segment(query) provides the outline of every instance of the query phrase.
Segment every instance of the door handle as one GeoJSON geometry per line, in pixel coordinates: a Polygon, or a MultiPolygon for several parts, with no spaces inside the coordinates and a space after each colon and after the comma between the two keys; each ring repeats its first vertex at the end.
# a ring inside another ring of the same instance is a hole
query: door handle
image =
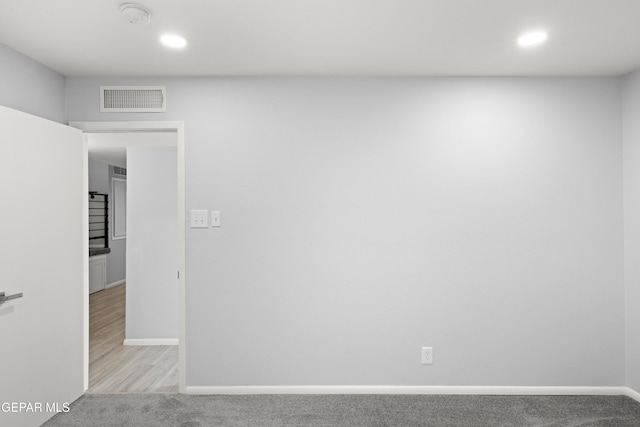
{"type": "Polygon", "coordinates": [[[5,296],[5,292],[0,292],[0,304],[1,304],[7,301],[23,297],[23,293],[19,293],[7,296],[5,296]]]}

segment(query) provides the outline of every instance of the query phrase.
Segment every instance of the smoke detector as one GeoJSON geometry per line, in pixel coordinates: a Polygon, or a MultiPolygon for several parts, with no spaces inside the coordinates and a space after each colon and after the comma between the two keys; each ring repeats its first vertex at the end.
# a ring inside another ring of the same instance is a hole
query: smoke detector
{"type": "Polygon", "coordinates": [[[151,15],[149,11],[145,8],[140,5],[132,3],[125,3],[120,6],[120,10],[123,15],[129,23],[137,25],[146,25],[150,23],[151,15]]]}

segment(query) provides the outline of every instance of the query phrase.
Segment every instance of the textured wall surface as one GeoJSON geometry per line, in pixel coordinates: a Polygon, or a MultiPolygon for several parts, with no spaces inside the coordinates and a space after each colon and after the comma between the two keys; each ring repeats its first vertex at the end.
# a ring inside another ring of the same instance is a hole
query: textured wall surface
{"type": "Polygon", "coordinates": [[[265,78],[68,78],[68,120],[184,120],[186,133],[187,209],[221,210],[222,228],[187,229],[187,385],[437,385],[592,386],[625,384],[625,335],[623,263],[622,136],[620,78],[269,79],[265,78]],[[99,114],[98,86],[109,84],[166,84],[168,112],[160,114],[99,114]],[[420,365],[420,346],[434,346],[434,365],[420,365]],[[584,357],[598,348],[598,357],[584,357]]]}

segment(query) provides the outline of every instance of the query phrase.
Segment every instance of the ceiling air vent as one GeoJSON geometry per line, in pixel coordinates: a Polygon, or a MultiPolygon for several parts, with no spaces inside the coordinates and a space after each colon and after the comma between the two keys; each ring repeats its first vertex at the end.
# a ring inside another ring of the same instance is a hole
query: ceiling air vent
{"type": "Polygon", "coordinates": [[[100,86],[100,112],[166,112],[166,86],[100,86]]]}
{"type": "Polygon", "coordinates": [[[127,172],[126,168],[118,167],[119,166],[114,166],[114,175],[126,176],[127,172]]]}

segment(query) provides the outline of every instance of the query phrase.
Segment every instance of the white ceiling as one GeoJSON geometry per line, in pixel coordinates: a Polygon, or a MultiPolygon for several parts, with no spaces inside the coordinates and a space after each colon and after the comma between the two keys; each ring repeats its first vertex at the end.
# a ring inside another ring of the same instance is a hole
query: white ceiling
{"type": "Polygon", "coordinates": [[[307,75],[324,76],[343,75],[388,76],[529,75],[620,75],[640,68],[640,0],[139,0],[153,15],[149,26],[130,25],[120,13],[119,6],[128,0],[0,0],[0,42],[67,76],[150,76],[307,75]],[[518,33],[533,28],[543,28],[549,31],[549,42],[536,50],[520,50],[515,43],[518,33]],[[168,50],[156,41],[162,32],[178,32],[188,38],[189,46],[183,51],[168,50]]]}
{"type": "Polygon", "coordinates": [[[103,133],[87,133],[88,149],[88,155],[89,159],[96,161],[126,168],[127,151],[127,147],[165,147],[176,146],[177,142],[176,131],[172,132],[125,132],[103,133]]]}
{"type": "Polygon", "coordinates": [[[92,150],[90,149],[88,153],[88,158],[91,160],[107,164],[121,167],[126,168],[127,154],[126,147],[102,147],[92,150]]]}

